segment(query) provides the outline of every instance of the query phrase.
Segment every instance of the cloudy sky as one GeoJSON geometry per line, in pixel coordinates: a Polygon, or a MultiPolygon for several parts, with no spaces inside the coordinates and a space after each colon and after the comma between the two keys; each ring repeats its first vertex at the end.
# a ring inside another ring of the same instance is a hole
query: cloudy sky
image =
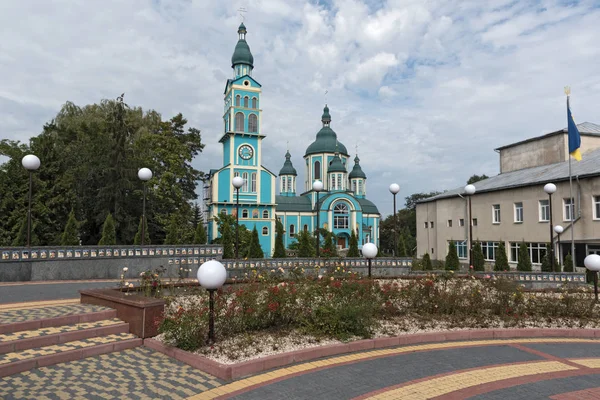
{"type": "Polygon", "coordinates": [[[3,0],[0,15],[0,137],[25,141],[38,133],[67,100],[82,106],[124,93],[127,104],[158,110],[167,119],[181,111],[202,134],[206,149],[193,163],[203,171],[221,166],[222,96],[225,80],[232,75],[230,59],[237,40],[236,30],[241,20],[237,8],[246,7],[247,38],[255,59],[254,77],[263,85],[264,166],[278,173],[288,144],[303,183],[302,155],[319,130],[326,89],[334,128],[341,142],[354,152],[356,145],[368,180],[368,194],[384,215],[392,211],[389,183],[400,183],[399,206],[410,193],[449,189],[463,185],[471,174],[497,174],[499,161],[494,148],[566,126],[564,85],[572,86],[571,104],[576,120],[600,123],[600,1],[412,0],[235,0],[227,2],[216,0],[3,0]]]}

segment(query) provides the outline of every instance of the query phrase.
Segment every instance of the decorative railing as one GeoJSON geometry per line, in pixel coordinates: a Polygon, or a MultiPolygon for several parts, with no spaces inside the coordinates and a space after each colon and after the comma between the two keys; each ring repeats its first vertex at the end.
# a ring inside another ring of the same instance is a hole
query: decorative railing
{"type": "MultiPolygon", "coordinates": [[[[368,267],[368,261],[363,258],[284,258],[280,259],[233,260],[233,259],[220,260],[229,269],[262,268],[272,269],[277,268],[290,268],[297,267],[308,268],[320,266],[325,268],[333,266],[339,266],[347,268],[358,267],[368,267]]],[[[409,268],[412,266],[412,258],[378,258],[372,260],[372,268],[396,268],[400,267],[409,268]]]]}

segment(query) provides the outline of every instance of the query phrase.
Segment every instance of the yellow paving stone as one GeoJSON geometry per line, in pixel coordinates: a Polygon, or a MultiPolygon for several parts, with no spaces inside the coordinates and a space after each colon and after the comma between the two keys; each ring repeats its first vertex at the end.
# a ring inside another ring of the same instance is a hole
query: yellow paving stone
{"type": "Polygon", "coordinates": [[[600,358],[586,358],[582,359],[571,359],[568,361],[590,368],[600,368],[600,358]]]}

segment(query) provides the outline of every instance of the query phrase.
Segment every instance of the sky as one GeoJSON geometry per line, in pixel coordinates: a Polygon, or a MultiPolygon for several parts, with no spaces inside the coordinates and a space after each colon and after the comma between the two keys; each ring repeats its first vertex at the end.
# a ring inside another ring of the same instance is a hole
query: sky
{"type": "Polygon", "coordinates": [[[25,141],[41,132],[43,124],[51,120],[67,100],[81,106],[124,94],[128,105],[159,111],[166,120],[180,112],[201,132],[205,149],[192,163],[202,171],[221,167],[222,148],[218,141],[222,134],[223,92],[226,80],[232,76],[231,57],[237,41],[237,28],[242,20],[238,8],[245,8],[244,21],[255,65],[253,77],[262,84],[263,165],[277,174],[289,147],[298,174],[298,190],[304,186],[303,154],[322,125],[320,119],[326,101],[332,116],[331,126],[353,157],[357,149],[367,180],[367,195],[385,216],[393,212],[390,183],[398,183],[401,189],[397,199],[400,209],[409,194],[461,187],[472,174],[496,175],[499,171],[498,147],[566,127],[565,85],[571,86],[571,106],[576,121],[600,123],[600,0],[565,1],[447,0],[234,0],[226,2],[215,0],[4,0],[0,8],[0,138],[25,141]]]}

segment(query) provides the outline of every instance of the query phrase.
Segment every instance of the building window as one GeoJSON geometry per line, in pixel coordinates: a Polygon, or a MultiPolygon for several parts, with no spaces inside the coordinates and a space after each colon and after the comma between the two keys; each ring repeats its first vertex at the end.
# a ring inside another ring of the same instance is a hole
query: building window
{"type": "Polygon", "coordinates": [[[239,132],[243,132],[244,130],[244,114],[240,112],[235,114],[235,131],[239,132]]]}
{"type": "Polygon", "coordinates": [[[501,218],[500,205],[498,204],[494,204],[493,207],[493,222],[494,224],[498,224],[501,222],[501,218]]]}
{"type": "Polygon", "coordinates": [[[359,180],[358,183],[358,190],[357,194],[362,195],[364,195],[363,188],[363,184],[362,180],[359,180]]]}
{"type": "Polygon", "coordinates": [[[564,208],[564,212],[563,219],[566,221],[572,221],[574,218],[574,204],[573,199],[571,199],[565,198],[567,199],[563,199],[564,208]]]}
{"type": "MultiPolygon", "coordinates": [[[[546,243],[526,243],[528,250],[529,256],[532,263],[536,264],[540,264],[542,259],[546,252],[546,243]]],[[[511,250],[510,259],[511,262],[518,262],[520,242],[511,242],[510,246],[511,250]]]]}
{"type": "Polygon", "coordinates": [[[496,259],[496,251],[498,247],[499,242],[481,242],[481,246],[484,257],[485,260],[490,261],[495,261],[496,259]]]}
{"type": "Polygon", "coordinates": [[[462,217],[460,220],[459,218],[459,226],[463,227],[465,225],[465,221],[462,217]]]}
{"type": "Polygon", "coordinates": [[[460,259],[466,259],[467,257],[467,241],[465,240],[463,241],[455,241],[454,244],[455,244],[459,260],[460,259]]]}
{"type": "Polygon", "coordinates": [[[258,107],[258,101],[256,97],[253,97],[252,100],[252,107],[253,109],[257,109],[258,107]]]}
{"type": "Polygon", "coordinates": [[[249,99],[246,95],[244,98],[244,107],[248,108],[249,106],[249,99]]]}
{"type": "Polygon", "coordinates": [[[254,133],[258,132],[258,120],[256,115],[255,114],[251,114],[249,115],[248,126],[248,131],[254,133]]]}
{"type": "Polygon", "coordinates": [[[291,224],[293,225],[290,225],[289,229],[289,233],[290,237],[294,237],[295,235],[295,225],[291,224]]]}
{"type": "Polygon", "coordinates": [[[320,161],[315,161],[314,166],[314,173],[313,173],[315,181],[316,180],[320,180],[321,178],[321,165],[320,161]]]}
{"type": "Polygon", "coordinates": [[[514,203],[514,222],[517,223],[522,223],[523,221],[523,203],[521,202],[517,202],[519,203],[514,203]]]}
{"type": "Polygon", "coordinates": [[[593,197],[594,205],[594,219],[600,219],[600,196],[595,196],[593,197]]]}
{"type": "Polygon", "coordinates": [[[258,218],[259,216],[259,211],[255,209],[252,212],[252,218],[258,218]]]}
{"type": "Polygon", "coordinates": [[[247,209],[243,209],[242,212],[242,216],[240,216],[244,219],[247,219],[249,216],[249,211],[247,209]]]}
{"type": "Polygon", "coordinates": [[[254,171],[251,175],[251,192],[256,192],[256,174],[254,171]]]}
{"type": "Polygon", "coordinates": [[[269,234],[269,230],[268,227],[263,227],[262,230],[262,235],[266,236],[267,235],[269,234]]]}
{"type": "Polygon", "coordinates": [[[433,230],[434,226],[434,222],[432,220],[430,223],[430,226],[433,230]]]}
{"type": "Polygon", "coordinates": [[[248,192],[248,173],[246,172],[245,171],[242,175],[242,176],[244,183],[242,187],[242,191],[244,192],[248,192]]]}
{"type": "Polygon", "coordinates": [[[287,190],[288,192],[292,192],[293,180],[295,178],[291,177],[288,177],[287,184],[287,190]]]}
{"type": "Polygon", "coordinates": [[[222,214],[227,215],[227,210],[225,209],[221,209],[220,212],[222,214]]]}
{"type": "Polygon", "coordinates": [[[478,221],[477,218],[473,218],[472,221],[472,226],[476,226],[478,225],[478,221]]]}
{"type": "Polygon", "coordinates": [[[424,228],[427,229],[428,227],[428,223],[426,220],[424,223],[424,228]]]}
{"type": "Polygon", "coordinates": [[[450,218],[447,222],[447,227],[452,227],[452,221],[450,218]]]}
{"type": "Polygon", "coordinates": [[[338,202],[334,207],[334,229],[347,229],[348,227],[349,213],[349,209],[347,204],[343,202],[338,202]]]}
{"type": "Polygon", "coordinates": [[[262,215],[263,219],[268,219],[269,217],[269,212],[268,210],[264,210],[262,215]]]}
{"type": "Polygon", "coordinates": [[[337,174],[337,189],[339,190],[343,190],[342,183],[342,174],[337,174]]]}
{"type": "Polygon", "coordinates": [[[284,192],[286,191],[286,180],[287,178],[285,176],[281,178],[281,191],[284,192]]]}
{"type": "Polygon", "coordinates": [[[303,228],[304,230],[304,232],[308,232],[308,226],[306,223],[303,228]]]}
{"type": "Polygon", "coordinates": [[[237,95],[235,99],[235,105],[239,107],[241,103],[240,104],[241,96],[239,95],[237,95]]]}
{"type": "Polygon", "coordinates": [[[539,221],[542,222],[548,222],[550,219],[550,215],[549,200],[539,200],[539,221]]]}

